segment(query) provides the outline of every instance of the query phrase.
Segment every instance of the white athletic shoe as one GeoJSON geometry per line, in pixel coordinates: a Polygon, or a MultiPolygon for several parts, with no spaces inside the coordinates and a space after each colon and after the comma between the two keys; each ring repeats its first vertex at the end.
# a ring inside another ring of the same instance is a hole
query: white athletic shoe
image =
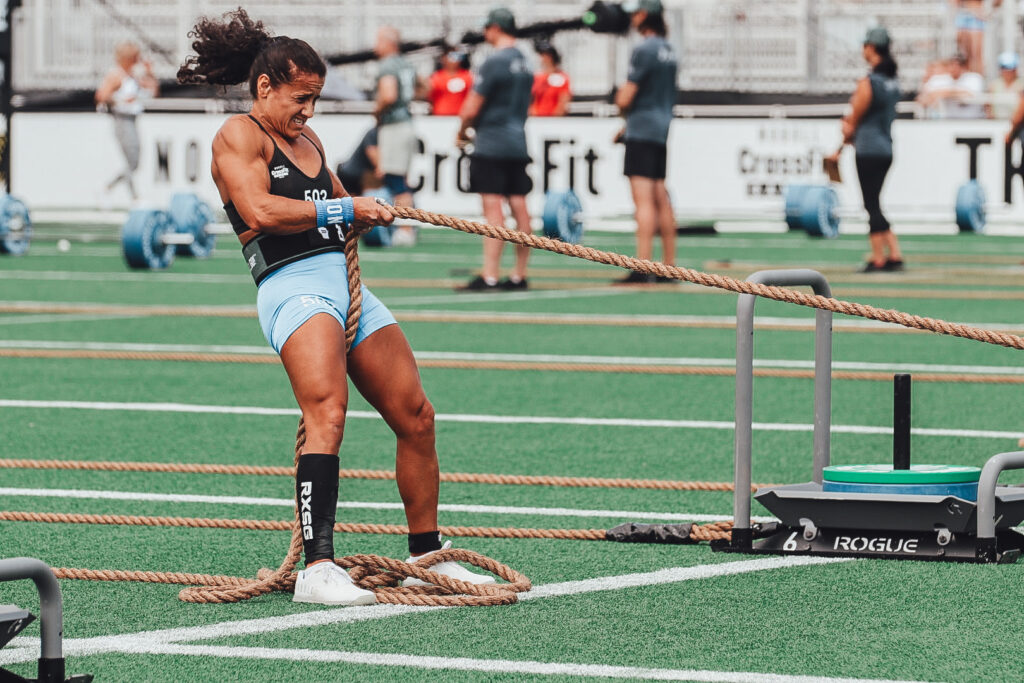
{"type": "Polygon", "coordinates": [[[376,595],[371,591],[357,587],[347,572],[333,562],[322,562],[299,572],[295,584],[293,602],[348,606],[376,604],[376,595]]]}
{"type": "MultiPolygon", "coordinates": [[[[441,562],[426,568],[430,571],[455,579],[477,585],[492,584],[496,582],[494,576],[478,574],[469,571],[456,562],[441,562]]],[[[402,586],[423,586],[432,584],[410,576],[403,581],[402,586]]],[[[408,558],[405,563],[414,564],[423,560],[437,550],[421,556],[408,558]]],[[[440,550],[448,550],[452,545],[451,541],[446,541],[440,550]]]]}
{"type": "Polygon", "coordinates": [[[394,247],[408,247],[415,246],[416,242],[416,234],[413,227],[408,226],[401,226],[394,230],[391,235],[391,245],[394,247]]]}

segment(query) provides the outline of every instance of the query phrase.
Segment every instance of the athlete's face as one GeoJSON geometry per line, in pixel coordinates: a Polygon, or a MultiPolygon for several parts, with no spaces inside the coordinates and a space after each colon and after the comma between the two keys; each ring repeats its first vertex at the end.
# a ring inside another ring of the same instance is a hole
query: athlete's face
{"type": "Polygon", "coordinates": [[[307,120],[314,115],[314,106],[320,95],[324,82],[324,78],[315,74],[299,72],[294,72],[291,80],[276,87],[270,86],[269,79],[264,87],[258,89],[259,94],[264,98],[265,116],[281,135],[289,139],[297,139],[303,131],[307,120]]]}

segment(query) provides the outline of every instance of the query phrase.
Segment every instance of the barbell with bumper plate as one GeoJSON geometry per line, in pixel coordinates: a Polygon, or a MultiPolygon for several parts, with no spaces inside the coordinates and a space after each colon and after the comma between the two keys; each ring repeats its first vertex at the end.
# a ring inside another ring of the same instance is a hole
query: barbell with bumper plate
{"type": "Polygon", "coordinates": [[[169,266],[174,260],[176,245],[182,241],[174,238],[176,225],[167,211],[137,209],[130,212],[129,216],[122,228],[121,238],[125,260],[132,269],[163,269],[169,266]]]}
{"type": "Polygon", "coordinates": [[[984,189],[977,180],[969,180],[958,189],[956,200],[956,222],[961,232],[971,232],[978,233],[983,232],[986,224],[985,197],[984,189]]]}
{"type": "Polygon", "coordinates": [[[0,252],[15,255],[22,255],[27,252],[30,244],[32,229],[31,219],[27,208],[23,202],[9,194],[0,194],[0,252]]]}
{"type": "Polygon", "coordinates": [[[176,255],[189,256],[202,259],[208,258],[215,247],[216,235],[206,229],[213,219],[213,213],[208,205],[192,193],[179,193],[172,196],[169,212],[177,232],[192,235],[194,239],[188,243],[180,243],[175,245],[176,255]]]}
{"type": "Polygon", "coordinates": [[[578,197],[572,190],[558,191],[549,190],[545,195],[545,201],[543,213],[543,230],[546,237],[574,244],[581,242],[584,229],[582,217],[582,206],[578,197]]]}
{"type": "Polygon", "coordinates": [[[832,492],[908,495],[954,496],[969,501],[976,501],[981,468],[970,466],[919,464],[911,465],[909,469],[896,469],[890,464],[857,464],[825,467],[823,471],[823,492],[832,492]]]}
{"type": "Polygon", "coordinates": [[[834,189],[828,186],[816,185],[788,185],[785,192],[785,218],[789,229],[803,231],[812,236],[830,238],[836,237],[839,231],[840,219],[838,212],[839,204],[838,196],[834,189]]]}

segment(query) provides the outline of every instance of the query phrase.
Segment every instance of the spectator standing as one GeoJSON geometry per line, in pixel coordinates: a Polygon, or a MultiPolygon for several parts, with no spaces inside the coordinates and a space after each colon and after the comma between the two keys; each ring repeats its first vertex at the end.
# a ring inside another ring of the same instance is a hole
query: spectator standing
{"type": "Polygon", "coordinates": [[[548,43],[539,44],[536,50],[540,60],[540,70],[535,74],[531,93],[532,103],[529,112],[530,116],[563,116],[567,114],[571,96],[571,88],[568,76],[561,68],[561,56],[554,46],[548,43]]]}
{"type": "Polygon", "coordinates": [[[126,185],[132,200],[138,199],[133,177],[139,165],[140,155],[140,142],[137,127],[137,117],[143,112],[145,99],[157,96],[160,86],[153,74],[150,62],[142,59],[140,48],[133,42],[124,42],[117,45],[114,52],[115,66],[104,78],[94,95],[97,108],[112,114],[115,136],[125,160],[125,169],[106,186],[108,193],[122,182],[126,185]]]}
{"type": "Polygon", "coordinates": [[[383,174],[379,168],[379,152],[377,144],[378,135],[377,128],[373,127],[367,131],[356,148],[347,160],[338,165],[336,173],[343,186],[349,194],[355,196],[364,194],[365,190],[381,187],[383,183],[383,174]]]}
{"type": "MultiPolygon", "coordinates": [[[[860,270],[866,273],[903,270],[904,265],[898,241],[881,209],[880,194],[887,174],[893,162],[891,127],[896,115],[896,105],[900,98],[899,85],[896,79],[897,66],[891,55],[889,34],[883,27],[875,27],[866,32],[861,54],[871,68],[869,75],[858,82],[850,101],[850,112],[842,119],[841,128],[844,144],[853,144],[856,152],[856,166],[865,209],[869,216],[869,241],[872,255],[860,270]]],[[[837,161],[841,151],[841,147],[831,158],[837,161]]]]}
{"type": "Polygon", "coordinates": [[[439,67],[430,77],[428,98],[432,107],[432,114],[440,116],[457,116],[472,87],[472,75],[467,66],[468,59],[466,54],[453,48],[445,51],[441,58],[439,67]]]}
{"type": "MultiPolygon", "coordinates": [[[[481,67],[471,91],[460,112],[460,126],[455,143],[461,147],[471,142],[474,147],[470,156],[470,189],[480,194],[485,220],[491,225],[504,226],[503,201],[507,201],[518,231],[533,233],[525,198],[532,188],[532,182],[526,171],[530,158],[527,151],[525,126],[531,99],[532,74],[522,52],[516,47],[514,14],[504,6],[488,12],[484,24],[484,40],[495,49],[481,67]],[[471,138],[469,134],[470,127],[476,132],[471,138]]],[[[506,280],[498,281],[504,241],[485,237],[483,245],[483,267],[481,273],[460,290],[527,290],[527,268],[530,248],[517,245],[514,270],[506,280]]]]}
{"type": "MultiPolygon", "coordinates": [[[[616,92],[615,103],[626,115],[626,127],[617,138],[625,142],[624,174],[628,177],[635,207],[637,258],[652,259],[655,232],[661,235],[663,263],[674,265],[676,230],[675,218],[665,183],[667,162],[667,140],[675,101],[678,64],[675,48],[666,40],[667,32],[661,0],[632,0],[624,3],[623,9],[631,13],[631,24],[644,39],[632,52],[627,80],[616,92]]],[[[618,281],[625,284],[657,282],[663,279],[634,270],[618,281]]]]}
{"type": "Polygon", "coordinates": [[[1008,120],[1016,109],[1019,100],[1024,89],[1024,83],[1018,75],[1019,58],[1015,52],[1002,52],[998,58],[1000,72],[999,76],[990,83],[989,88],[990,99],[986,106],[988,117],[993,119],[1008,120]]]}
{"type": "MultiPolygon", "coordinates": [[[[380,60],[376,84],[374,113],[378,124],[378,144],[379,160],[378,169],[383,175],[383,184],[391,195],[395,206],[413,207],[412,192],[407,183],[407,175],[418,146],[409,105],[415,94],[417,85],[417,77],[414,67],[400,54],[400,34],[394,27],[384,26],[378,30],[374,51],[380,60]]],[[[407,246],[415,243],[415,234],[411,226],[403,225],[394,233],[392,244],[399,246],[407,246]]]]}

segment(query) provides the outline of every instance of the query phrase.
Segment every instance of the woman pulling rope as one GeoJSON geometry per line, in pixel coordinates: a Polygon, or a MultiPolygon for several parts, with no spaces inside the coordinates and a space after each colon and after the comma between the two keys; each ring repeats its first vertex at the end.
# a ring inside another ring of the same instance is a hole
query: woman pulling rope
{"type": "MultiPolygon", "coordinates": [[[[260,324],[269,343],[280,355],[303,416],[306,437],[296,460],[296,488],[306,569],[295,577],[294,601],[336,605],[360,605],[376,602],[374,593],[355,586],[348,573],[334,562],[333,533],[338,494],[339,457],[348,400],[347,374],[364,397],[379,412],[397,437],[396,478],[409,526],[410,562],[442,549],[437,520],[439,468],[435,449],[434,412],[423,390],[410,346],[389,310],[365,287],[356,288],[352,309],[360,317],[346,338],[346,319],[350,309],[349,274],[346,261],[346,236],[353,251],[358,230],[393,222],[392,212],[372,199],[350,196],[326,163],[322,143],[307,125],[324,83],[325,65],[307,42],[286,37],[272,37],[241,8],[218,20],[200,19],[191,34],[196,55],[188,57],[178,73],[179,82],[231,85],[247,81],[253,100],[250,113],[229,118],[214,137],[212,172],[228,217],[241,242],[243,254],[258,287],[257,302],[260,324]]],[[[474,574],[452,561],[432,565],[432,572],[473,584],[494,583],[493,577],[474,574]]],[[[418,579],[407,579],[404,585],[425,584],[418,579]]]]}

